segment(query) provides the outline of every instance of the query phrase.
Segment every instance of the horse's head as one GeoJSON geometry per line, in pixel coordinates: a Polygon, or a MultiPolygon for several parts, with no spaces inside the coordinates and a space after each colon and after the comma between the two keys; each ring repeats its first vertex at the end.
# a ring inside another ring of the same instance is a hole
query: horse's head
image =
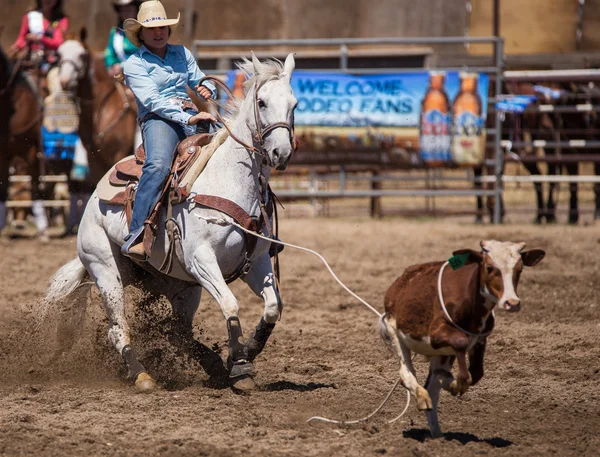
{"type": "Polygon", "coordinates": [[[63,90],[74,91],[77,87],[82,78],[86,75],[89,64],[89,52],[85,44],[85,29],[82,29],[80,39],[71,38],[66,40],[58,49],[59,61],[59,78],[63,90]]]}
{"type": "Polygon", "coordinates": [[[297,103],[290,84],[292,73],[295,67],[294,55],[290,53],[282,66],[279,61],[270,61],[260,62],[253,54],[251,62],[247,61],[239,67],[246,72],[254,74],[246,83],[248,88],[246,97],[243,104],[244,108],[254,113],[245,117],[248,128],[254,133],[254,141],[264,158],[264,163],[279,170],[285,170],[295,148],[294,127],[294,113],[297,103]]]}

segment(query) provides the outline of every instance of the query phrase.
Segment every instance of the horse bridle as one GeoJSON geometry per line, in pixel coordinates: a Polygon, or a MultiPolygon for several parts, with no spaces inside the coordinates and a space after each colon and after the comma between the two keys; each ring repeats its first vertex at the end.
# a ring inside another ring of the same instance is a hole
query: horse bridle
{"type": "Polygon", "coordinates": [[[82,56],[82,64],[72,59],[64,59],[60,57],[58,68],[61,69],[63,65],[67,63],[73,66],[75,71],[76,81],[81,81],[86,73],[86,68],[88,67],[89,51],[85,48],[85,52],[82,56]]]}
{"type": "MultiPolygon", "coordinates": [[[[264,149],[264,142],[267,136],[273,132],[276,128],[285,128],[289,133],[290,142],[294,151],[297,149],[298,145],[294,133],[294,123],[280,122],[274,123],[263,127],[260,118],[258,93],[264,84],[271,80],[267,80],[259,84],[257,80],[254,86],[254,113],[256,129],[254,136],[254,140],[258,147],[248,144],[235,135],[231,130],[227,123],[222,117],[219,112],[219,107],[229,112],[230,110],[219,103],[215,100],[211,99],[207,101],[216,107],[216,115],[218,119],[224,126],[235,141],[249,151],[262,156],[263,160],[267,160],[267,155],[264,149]]],[[[205,76],[200,80],[199,85],[206,81],[212,82],[224,91],[230,99],[235,99],[235,97],[227,85],[217,78],[212,76],[205,76]]]]}
{"type": "MultiPolygon", "coordinates": [[[[122,109],[106,128],[95,135],[95,139],[99,141],[103,140],[107,134],[115,128],[126,113],[131,109],[131,105],[128,100],[122,84],[116,81],[112,90],[107,93],[101,100],[99,104],[99,108],[97,112],[99,112],[109,98],[114,92],[116,90],[123,101],[122,109]]],[[[80,83],[89,68],[89,52],[86,48],[86,52],[82,56],[83,64],[81,64],[71,59],[60,59],[59,70],[65,62],[74,66],[76,79],[80,83]]],[[[87,99],[77,96],[78,103],[93,103],[95,99],[87,99]]],[[[94,112],[93,121],[94,130],[97,130],[98,122],[98,114],[94,112]]]]}

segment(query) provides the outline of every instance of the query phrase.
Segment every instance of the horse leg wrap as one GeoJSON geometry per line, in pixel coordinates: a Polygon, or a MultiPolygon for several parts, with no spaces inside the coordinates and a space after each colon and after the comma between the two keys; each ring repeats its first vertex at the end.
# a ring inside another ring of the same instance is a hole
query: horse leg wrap
{"type": "Polygon", "coordinates": [[[230,370],[230,378],[235,378],[243,376],[254,376],[254,370],[248,356],[248,350],[242,339],[243,335],[240,322],[237,316],[233,316],[227,320],[227,324],[229,336],[229,352],[228,363],[230,370]]]}
{"type": "Polygon", "coordinates": [[[127,378],[135,380],[139,374],[146,371],[145,367],[138,361],[137,355],[134,349],[130,345],[126,345],[122,351],[122,356],[128,371],[127,378]]]}
{"type": "Polygon", "coordinates": [[[246,344],[249,360],[252,361],[261,353],[273,330],[275,326],[275,323],[270,324],[265,321],[262,317],[254,332],[246,344]]]}

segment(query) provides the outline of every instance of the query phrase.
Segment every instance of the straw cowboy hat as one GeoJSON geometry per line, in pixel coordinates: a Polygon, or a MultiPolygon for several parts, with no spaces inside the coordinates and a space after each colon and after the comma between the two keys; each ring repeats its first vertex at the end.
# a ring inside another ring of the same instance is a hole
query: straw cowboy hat
{"type": "Polygon", "coordinates": [[[169,26],[172,33],[175,29],[180,20],[180,14],[178,13],[177,19],[167,19],[166,12],[161,2],[157,0],[149,0],[142,3],[138,12],[137,19],[126,19],[123,26],[126,37],[136,46],[139,47],[143,44],[138,37],[138,33],[141,27],[148,28],[154,28],[158,27],[169,26]]]}

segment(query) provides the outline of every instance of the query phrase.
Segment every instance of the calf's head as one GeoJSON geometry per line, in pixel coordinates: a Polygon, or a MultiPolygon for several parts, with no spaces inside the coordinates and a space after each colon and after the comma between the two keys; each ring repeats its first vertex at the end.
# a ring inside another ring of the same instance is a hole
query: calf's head
{"type": "Polygon", "coordinates": [[[453,252],[454,255],[470,253],[466,263],[478,263],[480,267],[480,285],[482,294],[487,298],[496,303],[498,307],[507,311],[515,312],[520,310],[520,300],[517,294],[517,289],[521,273],[524,266],[532,267],[538,264],[545,255],[545,251],[538,249],[523,251],[527,243],[502,242],[494,240],[489,240],[480,242],[481,252],[467,249],[453,252]]]}

